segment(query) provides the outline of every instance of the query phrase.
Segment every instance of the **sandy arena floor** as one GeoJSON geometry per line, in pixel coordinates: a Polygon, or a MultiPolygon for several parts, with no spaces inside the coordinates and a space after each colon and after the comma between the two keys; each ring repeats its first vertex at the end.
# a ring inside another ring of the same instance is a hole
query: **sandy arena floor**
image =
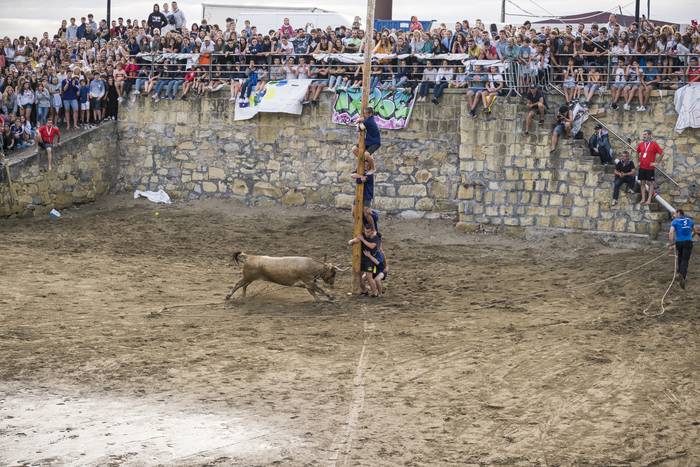
{"type": "Polygon", "coordinates": [[[66,212],[64,219],[0,220],[0,464],[113,465],[511,465],[700,465],[700,259],[696,253],[687,292],[673,286],[664,316],[650,319],[641,312],[654,299],[650,313],[658,312],[658,302],[672,275],[673,259],[665,256],[646,268],[593,287],[580,287],[627,270],[662,253],[659,246],[629,251],[580,236],[526,240],[487,235],[458,235],[449,222],[381,221],[391,268],[387,295],[379,300],[349,298],[350,276],[340,276],[335,303],[314,303],[305,291],[261,284],[249,287],[249,298],[224,305],[223,298],[239,271],[228,264],[232,250],[274,255],[301,254],[349,262],[349,213],[332,211],[252,210],[231,202],[215,201],[156,208],[147,202],[120,198],[66,212]],[[165,305],[193,304],[160,312],[165,305]]]}

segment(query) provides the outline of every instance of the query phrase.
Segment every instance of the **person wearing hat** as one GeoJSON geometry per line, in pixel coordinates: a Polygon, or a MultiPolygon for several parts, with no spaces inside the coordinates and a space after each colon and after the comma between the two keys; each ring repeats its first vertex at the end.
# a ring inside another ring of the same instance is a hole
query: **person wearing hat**
{"type": "Polygon", "coordinates": [[[533,119],[536,114],[539,114],[539,123],[544,124],[545,106],[543,92],[535,82],[531,82],[525,97],[527,101],[526,105],[528,110],[528,112],[525,125],[524,134],[528,136],[530,126],[533,119]]]}
{"type": "Polygon", "coordinates": [[[634,162],[630,160],[629,151],[623,151],[621,159],[616,161],[614,176],[613,199],[611,204],[614,206],[618,203],[620,189],[624,183],[626,184],[631,194],[636,184],[635,173],[635,167],[634,162]]]}
{"type": "Polygon", "coordinates": [[[600,158],[601,164],[606,165],[612,163],[612,150],[607,130],[605,130],[601,124],[597,123],[595,126],[595,131],[589,140],[588,144],[591,156],[598,157],[600,158]]]}

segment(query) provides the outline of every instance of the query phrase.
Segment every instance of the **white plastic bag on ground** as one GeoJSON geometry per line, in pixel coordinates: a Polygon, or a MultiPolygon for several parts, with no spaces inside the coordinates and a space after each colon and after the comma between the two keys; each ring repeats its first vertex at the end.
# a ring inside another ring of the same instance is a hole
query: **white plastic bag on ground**
{"type": "Polygon", "coordinates": [[[145,197],[150,201],[156,203],[171,204],[171,200],[168,194],[164,190],[160,189],[160,190],[156,192],[150,191],[146,191],[136,190],[134,193],[134,199],[141,197],[145,197]]]}

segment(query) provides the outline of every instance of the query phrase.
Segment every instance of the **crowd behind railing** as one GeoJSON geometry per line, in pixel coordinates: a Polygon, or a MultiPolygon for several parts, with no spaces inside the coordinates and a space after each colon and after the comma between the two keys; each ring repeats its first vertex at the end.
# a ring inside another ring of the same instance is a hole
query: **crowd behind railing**
{"type": "MultiPolygon", "coordinates": [[[[242,25],[229,18],[224,25],[209,25],[206,20],[188,26],[183,13],[174,2],[155,6],[146,20],[117,18],[108,25],[104,19],[97,23],[93,16],[63,20],[56,33],[35,37],[4,38],[0,53],[0,125],[4,152],[32,144],[36,128],[49,120],[68,129],[95,125],[117,116],[119,104],[147,95],[156,101],[229,91],[231,101],[245,100],[271,80],[313,79],[306,100],[315,103],[325,89],[338,92],[360,88],[362,71],[361,58],[367,41],[358,16],[350,27],[293,27],[286,18],[277,30],[261,32],[247,20],[242,25]]],[[[623,28],[612,13],[606,25],[563,25],[559,27],[537,27],[526,21],[523,25],[487,26],[481,20],[456,22],[452,29],[443,23],[426,32],[414,16],[407,31],[386,29],[374,32],[371,87],[415,93],[419,102],[430,98],[437,105],[446,88],[464,88],[472,117],[480,105],[489,113],[497,95],[510,94],[524,95],[532,85],[561,88],[568,101],[587,101],[609,89],[611,107],[629,109],[635,98],[641,111],[655,89],[672,89],[700,79],[696,55],[700,53],[700,31],[695,21],[684,31],[646,21],[623,28]]]]}

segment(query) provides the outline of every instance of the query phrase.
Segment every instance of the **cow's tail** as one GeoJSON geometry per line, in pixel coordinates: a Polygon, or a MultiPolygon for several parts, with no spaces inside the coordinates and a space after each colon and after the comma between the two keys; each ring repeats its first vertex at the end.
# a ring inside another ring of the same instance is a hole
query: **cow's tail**
{"type": "Polygon", "coordinates": [[[241,264],[246,262],[247,256],[246,254],[240,251],[238,251],[233,253],[232,257],[233,261],[237,264],[241,264]]]}

